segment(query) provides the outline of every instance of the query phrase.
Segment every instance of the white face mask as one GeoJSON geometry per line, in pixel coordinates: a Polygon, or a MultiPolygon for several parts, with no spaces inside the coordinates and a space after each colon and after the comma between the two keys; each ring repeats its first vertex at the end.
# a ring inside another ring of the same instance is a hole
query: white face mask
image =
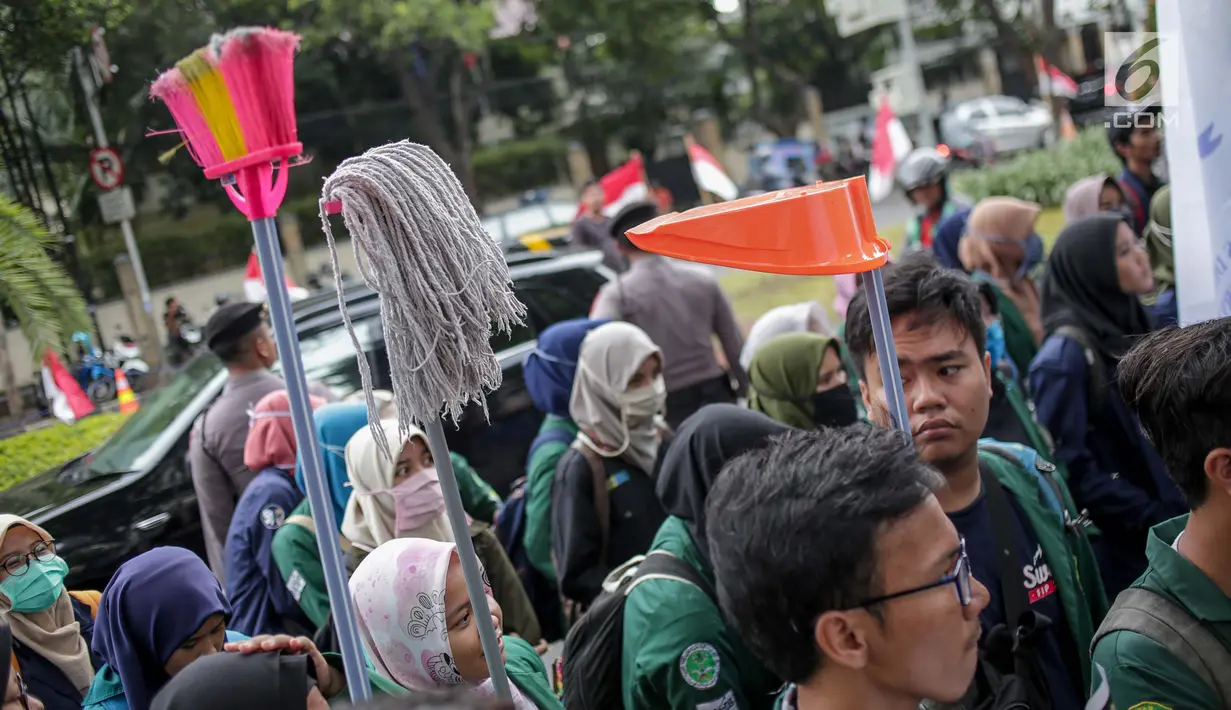
{"type": "Polygon", "coordinates": [[[636,424],[642,424],[646,421],[664,413],[667,395],[664,378],[660,375],[649,385],[625,391],[617,397],[623,414],[632,428],[636,428],[636,424]]]}

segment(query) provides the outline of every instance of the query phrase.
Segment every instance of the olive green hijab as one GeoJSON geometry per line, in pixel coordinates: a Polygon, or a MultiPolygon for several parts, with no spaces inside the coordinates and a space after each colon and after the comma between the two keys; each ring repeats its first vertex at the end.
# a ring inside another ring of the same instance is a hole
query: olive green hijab
{"type": "Polygon", "coordinates": [[[1171,226],[1170,186],[1164,186],[1157,191],[1150,204],[1149,221],[1144,232],[1148,254],[1154,270],[1156,292],[1147,300],[1151,302],[1156,301],[1158,296],[1175,286],[1174,265],[1174,257],[1171,226]]]}
{"type": "Polygon", "coordinates": [[[761,412],[781,423],[800,429],[815,428],[813,407],[809,399],[818,387],[818,374],[821,363],[830,348],[838,349],[837,339],[808,332],[797,332],[778,336],[765,343],[756,353],[748,370],[751,384],[748,402],[749,409],[761,412]]]}

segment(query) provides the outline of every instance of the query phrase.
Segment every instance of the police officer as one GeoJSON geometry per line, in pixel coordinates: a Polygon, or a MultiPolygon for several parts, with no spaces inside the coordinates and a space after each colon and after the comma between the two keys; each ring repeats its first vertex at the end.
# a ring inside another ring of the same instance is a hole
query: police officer
{"type": "MultiPolygon", "coordinates": [[[[244,465],[244,449],[249,427],[249,412],[263,396],[286,387],[284,380],[268,370],[277,360],[277,346],[265,319],[265,304],[231,303],[221,307],[207,322],[204,335],[207,346],[227,367],[229,377],[221,395],[195,422],[190,439],[189,462],[193,482],[199,504],[208,562],[213,572],[225,583],[225,540],[237,500],[256,475],[244,465]]],[[[322,389],[313,393],[332,399],[329,391],[322,389]]]]}
{"type": "Polygon", "coordinates": [[[666,419],[673,428],[706,404],[734,402],[737,394],[742,396],[747,391],[748,377],[739,361],[745,340],[734,318],[730,303],[711,271],[694,265],[674,263],[665,257],[640,250],[624,233],[630,229],[657,216],[657,206],[651,202],[634,202],[625,206],[611,220],[611,233],[630,264],[629,270],[601,289],[592,309],[591,318],[622,320],[640,327],[662,351],[667,392],[666,419]],[[729,371],[721,367],[714,353],[713,338],[717,334],[728,363],[729,371]]]}
{"type": "Polygon", "coordinates": [[[1107,674],[1113,706],[1133,710],[1212,710],[1231,707],[1231,549],[1226,542],[1231,534],[1231,390],[1226,354],[1231,348],[1231,317],[1179,329],[1171,328],[1149,335],[1120,360],[1117,369],[1120,389],[1192,510],[1189,514],[1155,525],[1149,532],[1145,552],[1148,566],[1144,574],[1128,589],[1121,593],[1095,637],[1092,660],[1107,674]]]}

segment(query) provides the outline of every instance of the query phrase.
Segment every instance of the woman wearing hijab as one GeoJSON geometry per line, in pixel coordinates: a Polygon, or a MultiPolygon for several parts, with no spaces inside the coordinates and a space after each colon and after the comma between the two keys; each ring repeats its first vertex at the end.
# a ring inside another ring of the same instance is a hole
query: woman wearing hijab
{"type": "Polygon", "coordinates": [[[555,588],[556,572],[551,557],[551,500],[552,482],[558,462],[578,434],[577,424],[572,420],[569,405],[582,340],[593,329],[608,322],[608,320],[575,319],[558,323],[546,328],[539,336],[536,349],[524,363],[524,376],[527,389],[537,409],[546,415],[527,456],[525,492],[525,522],[523,544],[528,562],[555,588]]]}
{"type": "Polygon", "coordinates": [[[854,423],[859,417],[854,395],[848,383],[837,339],[811,333],[790,333],[770,340],[754,357],[749,369],[750,385],[748,407],[788,426],[803,429],[811,429],[828,426],[844,426],[854,423]]]}
{"type": "Polygon", "coordinates": [[[575,442],[559,461],[552,488],[552,537],[561,594],[567,599],[570,615],[589,605],[601,590],[602,581],[612,569],[632,557],[646,552],[665,515],[655,494],[653,481],[664,433],[663,415],[666,402],[662,353],[643,330],[626,322],[612,322],[592,330],[583,340],[569,410],[580,431],[575,442]]]}
{"type": "Polygon", "coordinates": [[[1131,227],[1121,216],[1101,215],[1078,220],[1065,227],[1052,250],[1043,295],[1043,305],[1048,336],[1028,372],[1039,421],[1055,436],[1058,458],[1067,465],[1072,492],[1079,509],[1087,509],[1103,535],[1094,541],[1109,599],[1114,597],[1140,575],[1145,567],[1144,547],[1149,527],[1183,513],[1187,509],[1154,449],[1142,435],[1136,419],[1124,403],[1115,380],[1116,364],[1136,339],[1150,331],[1147,315],[1138,299],[1155,288],[1149,262],[1131,227]]]}
{"type": "Polygon", "coordinates": [[[84,710],[149,710],[153,698],[168,681],[198,658],[221,652],[225,642],[244,640],[245,636],[226,629],[232,610],[217,579],[201,559],[186,549],[175,547],[158,547],[125,562],[117,571],[102,594],[92,646],[103,665],[96,675],[83,704],[84,710]]]}
{"type": "Polygon", "coordinates": [[[69,567],[56,553],[54,540],[44,529],[16,515],[0,515],[0,612],[9,622],[13,639],[8,663],[14,674],[21,677],[31,693],[38,696],[51,710],[66,710],[79,707],[101,661],[90,651],[99,592],[67,592],[63,583],[69,567]]]}
{"type": "Polygon", "coordinates": [[[765,445],[769,438],[791,429],[761,414],[730,405],[717,404],[704,407],[681,425],[656,481],[656,491],[669,515],[658,530],[650,550],[666,552],[691,567],[705,584],[706,589],[677,581],[655,579],[643,581],[628,594],[624,614],[622,674],[623,705],[625,709],[723,707],[770,710],[782,682],[763,667],[724,620],[714,596],[714,574],[709,561],[706,533],[705,504],[709,490],[725,464],[742,453],[765,445]],[[683,673],[683,659],[699,652],[710,654],[715,666],[714,683],[696,683],[683,673]]]}
{"type": "Polygon", "coordinates": [[[1151,200],[1149,219],[1144,235],[1149,258],[1153,268],[1155,290],[1142,299],[1151,314],[1154,327],[1159,329],[1171,325],[1178,325],[1178,308],[1175,287],[1174,256],[1171,227],[1170,185],[1163,185],[1151,200]]]}
{"type": "MultiPolygon", "coordinates": [[[[233,652],[230,644],[225,652],[202,658],[169,681],[153,700],[152,710],[321,710],[329,710],[328,699],[346,689],[343,672],[330,666],[322,655],[311,644],[303,644],[307,647],[297,653],[257,652],[253,653],[233,652]]],[[[301,644],[307,640],[278,638],[288,644],[301,644]]],[[[252,644],[260,644],[260,639],[253,639],[252,644]]]]}
{"type": "Polygon", "coordinates": [[[563,708],[549,684],[543,662],[533,648],[522,639],[503,633],[504,612],[487,588],[488,610],[472,610],[455,544],[421,538],[404,538],[383,543],[367,556],[357,568],[349,584],[360,636],[371,667],[369,675],[376,693],[403,696],[422,691],[464,687],[479,696],[495,697],[478,632],[478,623],[493,623],[502,649],[515,707],[521,710],[531,709],[554,710],[563,708]]]}
{"type": "Polygon", "coordinates": [[[746,339],[740,358],[741,366],[747,371],[751,366],[754,356],[767,343],[779,336],[790,333],[807,332],[830,336],[833,332],[824,309],[815,300],[801,303],[776,307],[762,315],[753,325],[746,339]]]}
{"type": "Polygon", "coordinates": [[[960,240],[965,234],[972,209],[967,207],[957,210],[942,219],[937,226],[932,247],[933,255],[942,266],[953,269],[966,270],[960,259],[959,252],[960,240]]]}
{"type": "MultiPolygon", "coordinates": [[[[250,415],[250,425],[244,452],[244,465],[257,474],[237,502],[226,539],[226,590],[233,609],[229,627],[248,636],[282,633],[300,634],[311,633],[310,622],[303,614],[294,594],[289,590],[274,560],[272,546],[276,531],[284,525],[288,515],[303,501],[303,495],[294,485],[293,476],[296,463],[297,449],[287,390],[276,390],[261,398],[250,415]]],[[[320,397],[309,397],[314,409],[325,403],[320,397]]]]}
{"type": "Polygon", "coordinates": [[[1077,181],[1068,188],[1063,206],[1066,222],[1072,222],[1082,218],[1106,212],[1120,212],[1125,204],[1123,192],[1116,179],[1105,174],[1099,174],[1077,181]]]}
{"type": "MultiPolygon", "coordinates": [[[[342,524],[342,532],[351,545],[347,569],[353,572],[372,551],[390,540],[402,538],[419,538],[452,543],[454,538],[445,509],[444,497],[426,434],[413,425],[407,435],[401,435],[397,420],[381,420],[387,442],[402,442],[401,449],[394,447],[395,461],[388,461],[368,426],[357,431],[346,446],[345,459],[353,490],[342,524]]],[[[531,603],[504,548],[486,523],[471,521],[470,530],[476,552],[491,576],[497,599],[509,608],[509,631],[538,643],[541,638],[541,628],[531,603]]]]}
{"type": "Polygon", "coordinates": [[[1009,355],[1020,372],[1027,371],[1043,337],[1039,292],[1029,272],[1043,259],[1043,242],[1033,228],[1041,210],[1040,205],[1007,197],[992,197],[980,201],[971,212],[964,236],[959,243],[958,254],[964,269],[978,281],[989,281],[995,288],[1009,355]]]}

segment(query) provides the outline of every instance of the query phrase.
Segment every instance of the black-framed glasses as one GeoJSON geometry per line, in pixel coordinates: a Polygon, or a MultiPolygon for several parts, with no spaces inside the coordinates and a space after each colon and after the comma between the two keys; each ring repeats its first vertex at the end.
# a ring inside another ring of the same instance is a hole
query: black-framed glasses
{"type": "Polygon", "coordinates": [[[933,583],[916,587],[871,599],[858,604],[855,608],[863,608],[951,584],[955,586],[959,603],[964,607],[970,605],[972,599],[971,568],[966,549],[965,539],[961,536],[958,558],[951,573],[933,583]]]}
{"type": "Polygon", "coordinates": [[[29,568],[30,560],[37,560],[45,562],[52,560],[56,556],[55,540],[43,540],[35,544],[28,553],[12,555],[4,559],[0,566],[11,576],[20,576],[25,574],[29,568]]]}

